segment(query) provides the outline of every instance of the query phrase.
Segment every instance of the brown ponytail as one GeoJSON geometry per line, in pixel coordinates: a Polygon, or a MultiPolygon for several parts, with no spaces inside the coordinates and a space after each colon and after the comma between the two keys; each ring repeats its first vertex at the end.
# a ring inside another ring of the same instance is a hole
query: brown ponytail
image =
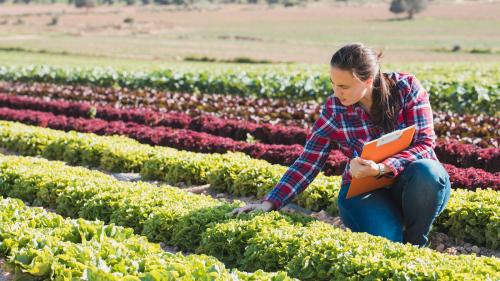
{"type": "Polygon", "coordinates": [[[373,119],[373,123],[385,132],[390,132],[394,130],[398,113],[401,107],[395,87],[394,81],[381,71],[379,60],[383,57],[381,52],[377,54],[374,50],[359,43],[353,43],[345,46],[338,50],[332,57],[330,63],[331,67],[336,67],[340,69],[350,71],[363,82],[372,77],[374,78],[372,95],[373,103],[370,113],[373,119]]]}

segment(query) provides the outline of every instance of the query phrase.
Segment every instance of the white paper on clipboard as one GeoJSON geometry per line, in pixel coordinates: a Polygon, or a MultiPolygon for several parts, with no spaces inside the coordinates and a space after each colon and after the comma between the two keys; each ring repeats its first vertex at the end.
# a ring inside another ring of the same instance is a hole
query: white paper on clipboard
{"type": "Polygon", "coordinates": [[[377,140],[376,147],[379,147],[385,145],[394,141],[400,139],[403,133],[403,130],[408,129],[414,127],[416,127],[415,123],[414,125],[407,127],[403,129],[397,130],[393,132],[387,134],[383,136],[377,140]]]}

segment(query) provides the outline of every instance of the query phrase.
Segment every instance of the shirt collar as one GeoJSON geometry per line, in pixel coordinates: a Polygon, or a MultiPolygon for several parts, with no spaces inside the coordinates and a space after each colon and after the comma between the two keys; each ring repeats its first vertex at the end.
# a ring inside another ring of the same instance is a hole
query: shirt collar
{"type": "Polygon", "coordinates": [[[363,109],[362,108],[358,101],[357,103],[356,103],[352,105],[346,106],[346,109],[348,113],[358,112],[356,111],[359,110],[359,108],[363,109]]]}

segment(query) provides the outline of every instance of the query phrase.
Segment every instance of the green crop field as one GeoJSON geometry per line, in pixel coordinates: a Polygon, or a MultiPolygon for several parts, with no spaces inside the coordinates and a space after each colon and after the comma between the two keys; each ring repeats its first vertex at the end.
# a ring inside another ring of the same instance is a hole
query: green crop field
{"type": "Polygon", "coordinates": [[[197,1],[189,5],[126,5],[122,2],[79,9],[62,1],[37,0],[29,4],[7,2],[0,5],[0,281],[27,280],[118,280],[122,281],[205,280],[276,280],[461,280],[500,281],[500,28],[500,1],[460,1],[434,0],[411,20],[390,13],[388,1],[303,1],[293,6],[258,4],[226,4],[197,1]],[[449,176],[451,191],[448,203],[432,224],[427,245],[420,247],[349,229],[344,223],[339,203],[342,175],[350,160],[349,154],[334,141],[319,174],[281,210],[230,215],[237,208],[258,202],[280,182],[290,166],[301,161],[312,128],[322,112],[325,100],[332,95],[329,59],[341,45],[358,41],[384,52],[381,70],[413,73],[429,96],[435,139],[433,150],[449,176]]]}

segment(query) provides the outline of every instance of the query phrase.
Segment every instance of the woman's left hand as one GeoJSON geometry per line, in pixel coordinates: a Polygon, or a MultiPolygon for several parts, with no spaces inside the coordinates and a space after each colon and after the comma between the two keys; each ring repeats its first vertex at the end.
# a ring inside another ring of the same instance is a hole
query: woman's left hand
{"type": "Polygon", "coordinates": [[[362,178],[370,176],[376,176],[379,174],[379,170],[377,165],[378,164],[371,160],[366,160],[359,157],[356,157],[350,161],[350,172],[353,178],[362,178]]]}

